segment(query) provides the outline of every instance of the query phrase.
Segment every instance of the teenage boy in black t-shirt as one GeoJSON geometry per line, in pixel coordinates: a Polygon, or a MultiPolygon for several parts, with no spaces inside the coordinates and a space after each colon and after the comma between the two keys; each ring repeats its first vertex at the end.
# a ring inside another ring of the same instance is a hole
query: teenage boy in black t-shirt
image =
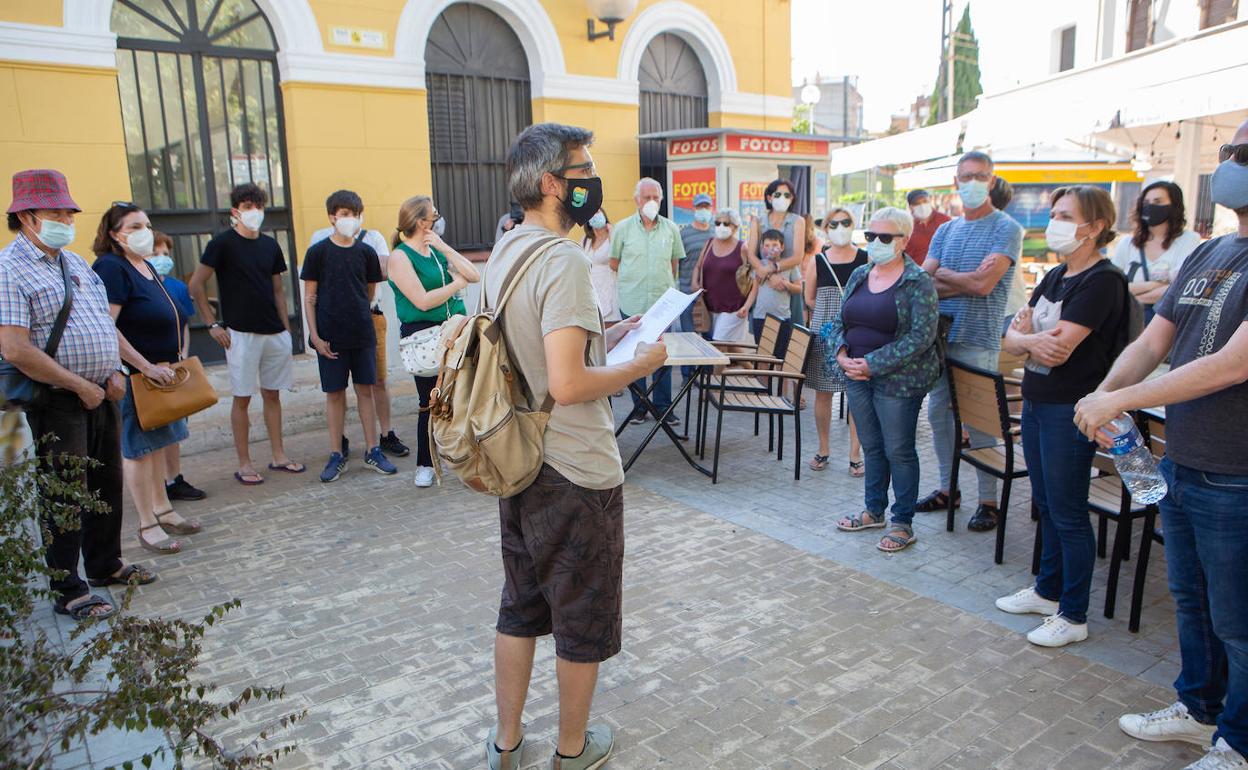
{"type": "Polygon", "coordinates": [[[326,207],[333,234],[307,249],[300,276],[305,286],[304,301],[311,346],[316,350],[322,389],[326,395],[331,454],[320,478],[325,483],[335,481],[346,468],[348,462],[341,451],[345,419],[347,381],[351,379],[356,392],[358,409],[368,449],[363,460],[366,466],[386,475],[397,474],[397,469],[383,454],[379,445],[373,391],[376,380],[376,337],[370,307],[377,286],[383,279],[376,251],[357,237],[361,224],[362,201],[355,192],[340,190],[328,196],[326,207]]]}
{"type": "Polygon", "coordinates": [[[249,449],[249,403],[258,391],[263,399],[264,418],[272,450],[271,470],[292,473],[304,473],[306,466],[290,459],[283,450],[280,390],[293,388],[292,341],[287,319],[284,280],[286,261],[277,240],[260,232],[268,197],[264,190],[251,182],[234,187],[230,195],[232,229],[216,235],[207,245],[188,287],[201,317],[208,326],[211,337],[225,349],[233,396],[231,424],[239,466],[234,478],[243,485],[256,485],[265,481],[252,464],[249,449]],[[207,297],[206,282],[216,274],[221,316],[219,320],[207,297]]]}

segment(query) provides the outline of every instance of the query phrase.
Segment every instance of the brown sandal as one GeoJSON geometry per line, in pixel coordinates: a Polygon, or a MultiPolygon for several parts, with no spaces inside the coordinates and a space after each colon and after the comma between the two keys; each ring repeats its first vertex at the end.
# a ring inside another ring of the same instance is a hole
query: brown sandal
{"type": "Polygon", "coordinates": [[[166,511],[153,514],[159,525],[167,534],[180,535],[191,535],[201,532],[204,528],[202,524],[194,520],[185,520],[180,523],[166,523],[162,521],[162,517],[168,516],[176,512],[172,508],[166,511]]]}
{"type": "Polygon", "coordinates": [[[141,526],[139,531],[138,538],[141,546],[146,550],[160,554],[171,554],[178,553],[181,549],[181,544],[177,541],[168,537],[154,544],[150,543],[144,538],[142,533],[151,529],[161,529],[160,523],[146,526],[141,526]]]}

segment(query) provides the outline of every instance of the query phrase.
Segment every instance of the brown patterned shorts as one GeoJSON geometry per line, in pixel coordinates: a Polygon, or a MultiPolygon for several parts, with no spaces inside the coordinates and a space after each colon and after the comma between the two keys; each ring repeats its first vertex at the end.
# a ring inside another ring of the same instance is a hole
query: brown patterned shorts
{"type": "Polygon", "coordinates": [[[501,545],[505,577],[496,629],[507,636],[534,637],[554,633],[557,656],[572,663],[602,662],[620,652],[622,625],[622,568],[624,548],[622,485],[609,490],[591,490],[572,483],[548,465],[544,465],[532,485],[513,497],[500,500],[501,545]]]}

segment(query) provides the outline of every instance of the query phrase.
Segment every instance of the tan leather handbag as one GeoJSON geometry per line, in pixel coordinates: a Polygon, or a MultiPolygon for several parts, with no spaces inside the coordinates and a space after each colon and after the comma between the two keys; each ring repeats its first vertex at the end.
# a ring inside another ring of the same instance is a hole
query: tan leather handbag
{"type": "MultiPolygon", "coordinates": [[[[175,374],[173,383],[164,385],[151,380],[141,373],[130,374],[130,383],[137,417],[143,430],[153,430],[209,408],[217,403],[217,393],[207,378],[201,361],[196,355],[175,362],[158,364],[173,369],[175,374]]],[[[175,327],[180,349],[182,328],[180,311],[164,286],[162,280],[149,265],[156,282],[174,309],[175,327]]]]}

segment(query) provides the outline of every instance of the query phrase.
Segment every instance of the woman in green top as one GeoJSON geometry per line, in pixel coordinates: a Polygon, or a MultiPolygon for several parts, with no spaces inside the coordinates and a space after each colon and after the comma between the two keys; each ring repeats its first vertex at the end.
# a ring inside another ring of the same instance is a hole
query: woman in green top
{"type": "MultiPolygon", "coordinates": [[[[469,283],[476,283],[480,277],[472,262],[452,248],[435,232],[434,225],[441,218],[430,196],[414,196],[401,205],[388,266],[389,283],[394,290],[401,337],[440,324],[452,315],[465,314],[465,305],[458,293],[469,283]]],[[[416,376],[415,381],[418,389],[420,409],[418,427],[416,487],[429,487],[434,482],[434,471],[429,444],[427,407],[437,378],[416,376]]]]}

